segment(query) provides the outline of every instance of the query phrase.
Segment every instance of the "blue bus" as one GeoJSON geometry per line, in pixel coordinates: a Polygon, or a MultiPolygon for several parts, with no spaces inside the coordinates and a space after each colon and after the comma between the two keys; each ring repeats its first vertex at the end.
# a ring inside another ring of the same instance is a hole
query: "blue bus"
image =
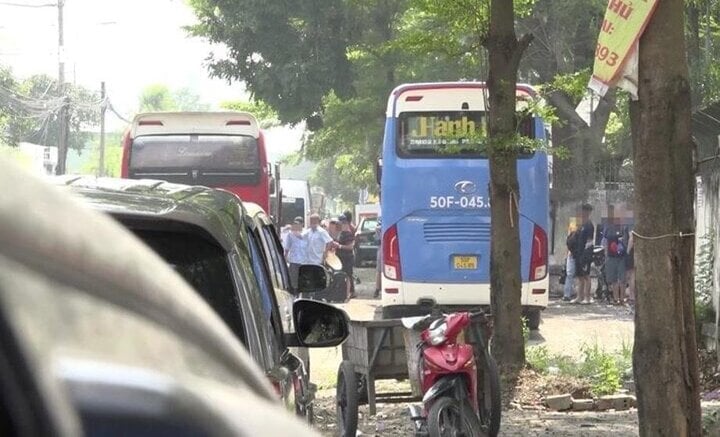
{"type": "MultiPolygon", "coordinates": [[[[382,277],[381,281],[383,317],[390,318],[421,314],[430,306],[452,307],[490,306],[490,242],[489,161],[479,147],[468,147],[469,142],[487,133],[486,86],[478,82],[403,84],[391,93],[388,103],[380,172],[382,231],[382,277]]],[[[521,154],[518,160],[518,175],[520,187],[519,220],[521,244],[522,304],[532,330],[540,324],[540,312],[548,305],[548,275],[549,174],[547,153],[537,151],[521,154]]],[[[540,117],[530,117],[520,122],[519,129],[523,135],[540,140],[545,140],[545,128],[540,117]]],[[[531,86],[519,85],[516,89],[519,103],[535,95],[531,86]]]]}

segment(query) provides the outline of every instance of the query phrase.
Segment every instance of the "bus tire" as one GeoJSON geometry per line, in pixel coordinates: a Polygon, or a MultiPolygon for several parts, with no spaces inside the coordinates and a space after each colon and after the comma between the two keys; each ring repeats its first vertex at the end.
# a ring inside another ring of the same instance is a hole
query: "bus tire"
{"type": "Polygon", "coordinates": [[[534,309],[527,312],[527,318],[528,328],[531,330],[538,330],[541,320],[541,311],[538,309],[534,309]]]}

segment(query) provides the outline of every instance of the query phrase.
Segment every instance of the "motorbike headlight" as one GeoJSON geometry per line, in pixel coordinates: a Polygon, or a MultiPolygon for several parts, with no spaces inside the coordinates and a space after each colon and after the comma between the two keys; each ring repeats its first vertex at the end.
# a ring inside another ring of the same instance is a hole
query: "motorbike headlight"
{"type": "Polygon", "coordinates": [[[446,341],[447,323],[443,322],[436,325],[429,327],[429,337],[430,343],[434,346],[440,345],[446,341]]]}

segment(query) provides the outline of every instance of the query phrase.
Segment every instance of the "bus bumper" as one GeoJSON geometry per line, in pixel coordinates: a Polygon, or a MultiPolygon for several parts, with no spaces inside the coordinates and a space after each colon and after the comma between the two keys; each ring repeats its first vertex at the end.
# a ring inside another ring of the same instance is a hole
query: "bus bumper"
{"type": "MultiPolygon", "coordinates": [[[[382,277],[382,298],[383,314],[388,315],[407,316],[427,313],[428,309],[434,305],[451,308],[490,307],[490,284],[451,284],[417,283],[393,281],[382,277]]],[[[549,277],[542,280],[523,284],[521,302],[525,313],[544,309],[548,306],[549,292],[549,277]]]]}

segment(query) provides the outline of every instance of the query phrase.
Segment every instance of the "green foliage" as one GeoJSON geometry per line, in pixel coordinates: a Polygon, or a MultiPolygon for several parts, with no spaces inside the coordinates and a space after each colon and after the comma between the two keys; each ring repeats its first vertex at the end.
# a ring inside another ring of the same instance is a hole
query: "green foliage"
{"type": "Polygon", "coordinates": [[[82,87],[66,84],[63,92],[58,90],[57,81],[46,75],[36,75],[21,81],[14,78],[9,70],[0,70],[0,139],[7,144],[14,146],[21,142],[29,142],[42,145],[57,146],[59,133],[59,116],[61,107],[66,106],[69,119],[68,145],[72,149],[81,150],[91,135],[84,129],[89,125],[96,125],[99,121],[99,97],[97,93],[82,87]]]}
{"type": "Polygon", "coordinates": [[[209,105],[203,104],[200,100],[200,96],[187,87],[174,91],[163,84],[153,84],[144,88],[139,98],[139,112],[185,111],[203,111],[209,109],[209,105]]]}
{"type": "Polygon", "coordinates": [[[573,106],[577,106],[586,94],[588,84],[591,74],[590,67],[575,72],[563,74],[558,74],[547,84],[542,87],[542,93],[546,94],[552,92],[558,91],[563,93],[568,96],[573,106]]]}
{"type": "Polygon", "coordinates": [[[615,393],[622,385],[621,377],[622,373],[618,361],[615,356],[606,352],[596,344],[592,346],[584,345],[581,349],[584,356],[584,360],[580,368],[581,375],[587,375],[592,383],[592,393],[598,396],[615,393]]]}
{"type": "Polygon", "coordinates": [[[180,111],[206,111],[210,109],[210,105],[202,102],[200,96],[190,88],[185,87],[180,89],[179,89],[173,93],[172,97],[175,103],[176,109],[180,111]]]}
{"type": "Polygon", "coordinates": [[[176,110],[177,106],[170,90],[166,85],[160,84],[154,84],[146,87],[142,92],[139,99],[139,108],[140,112],[148,112],[171,111],[176,110]]]}
{"type": "Polygon", "coordinates": [[[621,350],[617,353],[609,353],[596,344],[591,346],[585,345],[581,348],[582,359],[578,360],[559,354],[553,354],[544,346],[530,346],[526,348],[526,362],[534,369],[543,374],[555,374],[587,380],[590,384],[592,393],[596,396],[616,393],[622,386],[623,380],[627,377],[631,377],[632,369],[632,348],[630,344],[624,342],[621,350]]]}
{"type": "Polygon", "coordinates": [[[716,409],[711,410],[703,410],[702,421],[703,435],[709,436],[716,435],[720,435],[720,410],[716,409]]]}
{"type": "Polygon", "coordinates": [[[700,245],[698,254],[695,259],[695,276],[694,280],[695,290],[695,309],[696,323],[699,327],[704,323],[715,321],[715,309],[713,304],[714,280],[715,261],[714,257],[715,249],[715,237],[713,233],[709,232],[700,238],[700,245]]]}
{"type": "Polygon", "coordinates": [[[254,115],[258,121],[261,128],[265,129],[277,126],[281,123],[278,118],[277,112],[267,104],[261,101],[254,101],[250,102],[244,101],[225,101],[220,104],[221,108],[234,111],[248,112],[254,115]]]}
{"type": "Polygon", "coordinates": [[[713,232],[708,232],[700,238],[700,245],[698,254],[695,260],[695,292],[696,302],[701,303],[712,303],[712,294],[714,290],[714,268],[715,238],[713,232]]]}
{"type": "MultiPolygon", "coordinates": [[[[110,177],[120,177],[122,154],[122,132],[115,132],[113,133],[108,133],[106,137],[105,158],[104,156],[105,166],[105,176],[110,177]]],[[[84,161],[80,170],[84,174],[88,174],[99,175],[99,135],[92,139],[90,146],[90,151],[88,159],[84,161]]]]}
{"type": "Polygon", "coordinates": [[[319,161],[310,177],[310,181],[313,186],[323,187],[328,195],[329,193],[334,199],[338,199],[351,205],[357,203],[358,197],[358,190],[353,186],[345,182],[346,177],[337,170],[333,160],[325,159],[319,161]]]}
{"type": "Polygon", "coordinates": [[[188,28],[192,35],[227,46],[228,57],[211,54],[209,58],[211,75],[233,81],[243,81],[254,98],[266,102],[276,110],[282,123],[297,123],[319,113],[323,97],[332,90],[342,97],[350,97],[352,90],[352,74],[347,52],[351,39],[367,25],[353,16],[356,9],[354,2],[339,0],[330,0],[322,2],[296,2],[291,4],[280,0],[189,0],[199,23],[188,28]]]}

